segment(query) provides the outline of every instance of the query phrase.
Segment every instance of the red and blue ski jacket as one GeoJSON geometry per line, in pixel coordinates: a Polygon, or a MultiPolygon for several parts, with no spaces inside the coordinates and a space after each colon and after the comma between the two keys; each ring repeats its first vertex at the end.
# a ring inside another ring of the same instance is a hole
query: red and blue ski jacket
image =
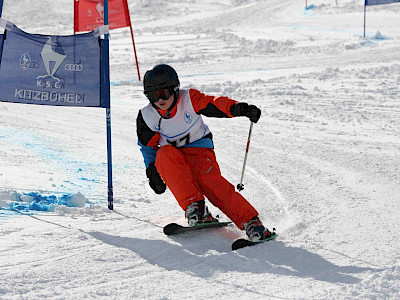
{"type": "MultiPolygon", "coordinates": [[[[232,114],[234,108],[238,102],[234,100],[224,96],[217,97],[204,94],[195,89],[189,89],[188,91],[191,103],[193,107],[194,111],[197,115],[203,115],[208,117],[227,118],[235,117],[232,114]]],[[[160,145],[160,132],[154,128],[150,128],[148,124],[145,121],[142,110],[140,110],[137,117],[137,128],[138,144],[141,148],[146,168],[151,164],[155,162],[156,155],[160,145]]],[[[212,148],[214,148],[211,132],[196,140],[182,146],[180,147],[212,148]]],[[[177,113],[177,109],[181,100],[181,96],[179,96],[176,104],[169,112],[166,110],[162,110],[154,106],[153,106],[159,114],[160,122],[164,119],[172,119],[177,113]]]]}

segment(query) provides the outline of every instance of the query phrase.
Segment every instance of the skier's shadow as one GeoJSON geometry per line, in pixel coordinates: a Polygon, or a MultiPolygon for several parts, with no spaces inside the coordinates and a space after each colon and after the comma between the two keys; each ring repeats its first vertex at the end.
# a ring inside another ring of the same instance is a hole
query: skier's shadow
{"type": "MultiPolygon", "coordinates": [[[[351,266],[340,266],[328,261],[321,256],[302,248],[287,246],[282,242],[278,241],[270,242],[266,245],[244,249],[234,252],[230,251],[231,241],[222,239],[217,242],[225,248],[225,251],[216,250],[216,254],[206,253],[200,254],[195,252],[196,245],[189,242],[189,246],[170,243],[166,241],[131,238],[111,235],[99,232],[85,232],[93,237],[105,243],[134,252],[151,264],[161,267],[169,271],[176,270],[203,278],[208,278],[221,271],[233,271],[260,274],[268,273],[286,276],[307,277],[326,282],[356,284],[361,280],[351,275],[368,271],[382,271],[382,269],[351,266]]],[[[216,248],[208,247],[209,251],[216,248]]]]}

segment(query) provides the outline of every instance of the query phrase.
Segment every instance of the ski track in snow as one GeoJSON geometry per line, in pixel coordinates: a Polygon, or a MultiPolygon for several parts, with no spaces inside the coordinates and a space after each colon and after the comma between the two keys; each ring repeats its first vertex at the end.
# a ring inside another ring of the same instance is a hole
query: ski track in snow
{"type": "MultiPolygon", "coordinates": [[[[363,3],[355,0],[330,1],[324,0],[308,1],[309,9],[305,10],[304,1],[292,0],[179,0],[128,0],[142,78],[146,69],[158,63],[169,63],[179,72],[182,88],[195,88],[212,95],[223,95],[260,106],[263,116],[253,129],[242,194],[253,204],[268,227],[276,227],[281,236],[274,242],[230,252],[231,241],[245,234],[234,226],[208,231],[169,237],[163,236],[162,227],[169,222],[185,223],[184,214],[169,191],[158,197],[148,186],[141,155],[136,142],[135,120],[138,110],[148,103],[137,78],[129,28],[111,31],[110,54],[115,211],[108,211],[106,204],[107,181],[105,113],[103,109],[69,108],[0,103],[0,299],[201,299],[400,299],[400,224],[398,215],[400,187],[400,107],[398,101],[400,81],[400,65],[398,61],[400,30],[397,26],[400,4],[367,6],[367,31],[363,39],[363,3]],[[85,207],[56,206],[53,212],[8,210],[8,206],[21,198],[20,205],[28,205],[30,192],[58,198],[65,193],[81,194],[87,199],[85,207]]],[[[46,34],[73,34],[73,1],[5,1],[2,16],[27,32],[46,34]]],[[[234,185],[239,183],[247,139],[249,122],[245,118],[225,119],[206,118],[214,137],[216,155],[223,175],[234,185]]],[[[219,210],[211,206],[212,214],[222,214],[219,210]]]]}

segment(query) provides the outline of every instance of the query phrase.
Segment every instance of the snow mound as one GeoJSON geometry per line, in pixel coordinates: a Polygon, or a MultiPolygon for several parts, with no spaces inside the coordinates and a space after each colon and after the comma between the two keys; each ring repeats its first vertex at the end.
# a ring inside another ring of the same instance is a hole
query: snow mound
{"type": "Polygon", "coordinates": [[[80,193],[74,194],[64,194],[60,196],[52,195],[44,195],[37,192],[23,193],[22,194],[14,191],[9,192],[0,192],[0,209],[22,211],[41,211],[54,212],[56,208],[60,206],[71,207],[78,207],[80,208],[85,207],[86,203],[90,203],[84,195],[80,193]]]}
{"type": "Polygon", "coordinates": [[[385,40],[389,38],[385,36],[379,31],[377,31],[374,37],[375,40],[385,40]]]}

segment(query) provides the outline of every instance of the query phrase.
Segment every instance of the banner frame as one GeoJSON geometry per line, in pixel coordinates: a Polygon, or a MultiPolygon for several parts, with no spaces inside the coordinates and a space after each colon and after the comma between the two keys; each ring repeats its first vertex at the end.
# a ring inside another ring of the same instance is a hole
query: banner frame
{"type": "MultiPolygon", "coordinates": [[[[98,32],[94,32],[95,36],[98,37],[100,44],[100,69],[99,71],[100,75],[99,106],[94,106],[100,108],[106,108],[107,141],[107,155],[108,177],[108,196],[107,194],[108,208],[113,211],[113,195],[112,172],[112,165],[111,138],[111,131],[110,88],[110,74],[109,61],[108,26],[104,26],[104,28],[99,28],[98,32]],[[105,39],[102,41],[99,35],[104,34],[105,39]]],[[[13,26],[13,24],[4,19],[0,19],[6,23],[6,28],[8,25],[13,26]]],[[[105,19],[105,24],[109,21],[105,19]]],[[[19,103],[17,102],[8,102],[11,103],[19,103]]],[[[2,0],[0,0],[0,4],[2,4],[2,0]]],[[[29,104],[35,104],[33,103],[26,103],[29,104]]],[[[90,105],[85,107],[91,107],[90,105]]]]}

